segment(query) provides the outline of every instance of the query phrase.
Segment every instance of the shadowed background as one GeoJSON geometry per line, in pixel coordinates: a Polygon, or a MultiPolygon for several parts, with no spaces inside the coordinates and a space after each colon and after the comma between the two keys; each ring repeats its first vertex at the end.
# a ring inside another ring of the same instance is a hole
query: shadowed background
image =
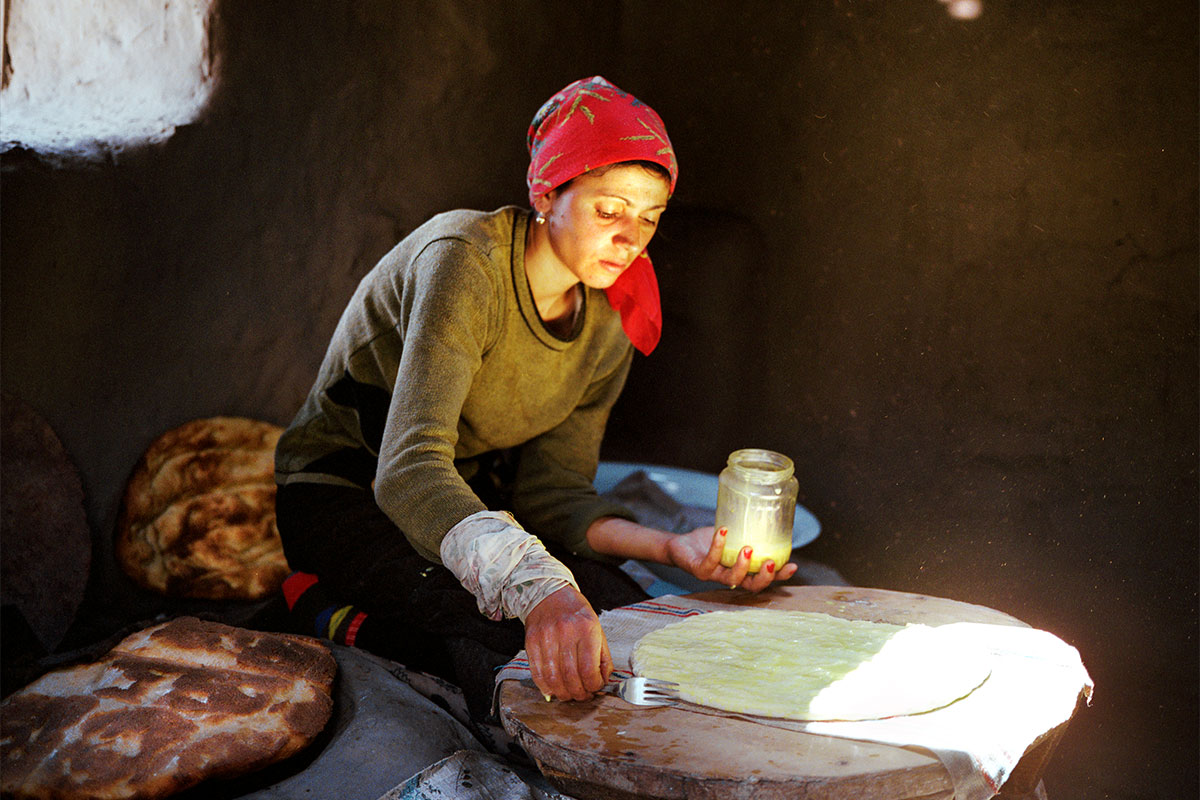
{"type": "Polygon", "coordinates": [[[822,521],[822,534],[802,555],[831,564],[857,585],[921,592],[992,606],[1054,632],[1079,648],[1098,686],[1094,706],[1078,714],[1046,776],[1054,800],[1197,796],[1197,5],[1185,1],[987,2],[979,20],[954,21],[935,0],[795,2],[276,2],[223,0],[215,32],[223,76],[209,113],[158,148],[117,153],[105,164],[52,168],[18,149],[3,156],[2,388],[36,409],[54,429],[82,476],[94,551],[87,599],[67,644],[77,644],[155,609],[112,565],[111,538],[123,484],[141,452],[159,433],[196,417],[235,413],[286,425],[307,391],[335,322],[360,277],[403,235],[438,210],[524,204],[525,128],[541,101],[573,79],[599,73],[654,106],[667,123],[682,167],[678,191],[652,247],[664,297],[666,330],[659,351],[638,360],[612,422],[604,456],[719,472],[729,451],[750,445],[780,450],[796,460],[802,502],[822,521]]]}

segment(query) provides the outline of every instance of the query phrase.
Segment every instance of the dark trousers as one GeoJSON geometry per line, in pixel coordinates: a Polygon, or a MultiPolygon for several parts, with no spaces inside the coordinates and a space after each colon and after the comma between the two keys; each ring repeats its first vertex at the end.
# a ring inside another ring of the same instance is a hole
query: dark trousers
{"type": "MultiPolygon", "coordinates": [[[[325,592],[339,604],[352,604],[369,615],[356,643],[365,649],[414,669],[441,676],[462,688],[473,715],[484,718],[490,708],[495,672],[524,647],[524,628],[519,620],[491,621],[480,613],[475,599],[448,569],[421,557],[387,515],[378,507],[370,490],[319,484],[293,484],[279,488],[276,500],[277,523],[289,565],[293,570],[316,574],[325,592]]],[[[647,598],[639,586],[615,566],[573,556],[547,541],[545,546],[572,571],[584,595],[596,611],[627,605],[647,598]]]]}

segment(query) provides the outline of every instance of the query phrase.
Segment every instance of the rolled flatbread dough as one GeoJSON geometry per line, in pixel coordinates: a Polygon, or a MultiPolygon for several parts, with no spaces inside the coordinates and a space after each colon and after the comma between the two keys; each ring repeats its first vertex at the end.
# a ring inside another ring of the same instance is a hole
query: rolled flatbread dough
{"type": "Polygon", "coordinates": [[[635,674],[677,682],[682,700],[730,712],[798,720],[866,720],[926,712],[948,705],[975,690],[990,674],[988,653],[959,642],[952,629],[915,624],[902,625],[845,619],[815,612],[752,609],[706,613],[669,624],[644,636],[635,646],[631,662],[635,674]]]}

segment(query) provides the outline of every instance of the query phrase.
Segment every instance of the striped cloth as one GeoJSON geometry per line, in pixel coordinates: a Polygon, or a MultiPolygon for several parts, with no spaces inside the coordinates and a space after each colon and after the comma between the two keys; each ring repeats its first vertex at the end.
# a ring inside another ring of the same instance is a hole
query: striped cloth
{"type": "Polygon", "coordinates": [[[283,582],[282,589],[289,612],[295,617],[311,621],[312,635],[348,646],[355,646],[359,632],[368,615],[354,606],[333,602],[320,588],[318,575],[296,571],[283,582]]]}

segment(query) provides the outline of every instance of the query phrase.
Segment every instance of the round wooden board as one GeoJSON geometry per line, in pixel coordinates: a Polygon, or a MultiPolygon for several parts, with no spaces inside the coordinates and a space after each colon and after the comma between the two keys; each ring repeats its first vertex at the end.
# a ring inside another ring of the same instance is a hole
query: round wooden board
{"type": "MultiPolygon", "coordinates": [[[[547,702],[530,682],[507,681],[500,687],[499,710],[505,729],[516,738],[557,788],[581,800],[621,798],[810,798],[814,800],[883,800],[951,798],[953,793],[949,777],[936,758],[915,750],[790,731],[746,721],[701,714],[670,707],[634,707],[608,694],[580,703],[547,702]]],[[[990,608],[939,598],[884,590],[846,587],[781,586],[756,595],[728,590],[691,594],[694,599],[736,606],[822,612],[845,618],[882,622],[939,624],[963,621],[1024,626],[1019,620],[990,608]]]]}

